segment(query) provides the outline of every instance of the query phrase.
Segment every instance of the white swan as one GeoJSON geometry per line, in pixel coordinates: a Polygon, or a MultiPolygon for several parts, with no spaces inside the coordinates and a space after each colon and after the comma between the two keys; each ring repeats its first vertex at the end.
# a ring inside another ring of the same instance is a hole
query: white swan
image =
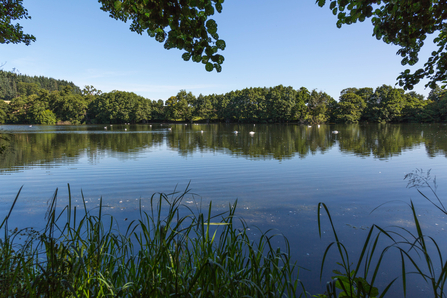
{"type": "Polygon", "coordinates": [[[237,131],[232,132],[236,134],[239,132],[237,131]]]}
{"type": "Polygon", "coordinates": [[[331,132],[334,134],[338,134],[340,132],[336,130],[335,130],[331,132]]]}
{"type": "Polygon", "coordinates": [[[254,131],[250,131],[250,132],[248,133],[252,135],[256,133],[254,131]]]}

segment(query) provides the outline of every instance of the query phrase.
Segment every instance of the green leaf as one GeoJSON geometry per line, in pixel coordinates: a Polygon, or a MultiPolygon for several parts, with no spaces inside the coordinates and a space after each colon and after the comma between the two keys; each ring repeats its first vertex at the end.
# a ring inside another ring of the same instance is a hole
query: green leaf
{"type": "Polygon", "coordinates": [[[220,50],[224,50],[226,48],[226,44],[224,40],[217,40],[216,43],[216,45],[220,50]]]}
{"type": "Polygon", "coordinates": [[[116,1],[115,0],[114,5],[115,10],[120,10],[121,9],[121,5],[122,5],[121,1],[116,1]]]}
{"type": "Polygon", "coordinates": [[[213,64],[209,62],[207,63],[206,63],[205,67],[206,71],[211,72],[213,69],[213,64]]]}
{"type": "Polygon", "coordinates": [[[215,30],[213,31],[217,30],[217,24],[213,19],[209,19],[206,23],[206,28],[207,26],[208,31],[215,30]]]}
{"type": "Polygon", "coordinates": [[[200,62],[201,60],[201,55],[193,55],[192,57],[192,61],[195,62],[200,62]]]}
{"type": "Polygon", "coordinates": [[[182,57],[184,61],[189,61],[191,57],[191,54],[187,52],[183,54],[182,57]]]}
{"type": "Polygon", "coordinates": [[[220,3],[216,3],[215,5],[216,9],[218,12],[219,13],[223,12],[222,11],[222,4],[220,3]]]}
{"type": "Polygon", "coordinates": [[[211,5],[207,5],[205,8],[205,12],[207,16],[215,15],[214,14],[214,9],[211,5]]]}
{"type": "Polygon", "coordinates": [[[315,2],[319,5],[317,6],[323,7],[324,6],[326,1],[324,0],[318,0],[315,2]]]}
{"type": "Polygon", "coordinates": [[[337,3],[334,1],[330,3],[330,9],[333,10],[336,6],[337,3]]]}

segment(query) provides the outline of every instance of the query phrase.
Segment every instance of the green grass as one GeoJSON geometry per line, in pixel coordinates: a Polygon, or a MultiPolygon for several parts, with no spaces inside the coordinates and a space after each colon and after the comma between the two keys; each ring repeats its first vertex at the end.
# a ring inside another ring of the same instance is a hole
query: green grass
{"type": "Polygon", "coordinates": [[[290,249],[285,237],[286,252],[272,247],[272,237],[280,237],[265,233],[255,242],[247,236],[245,223],[241,220],[236,228],[234,222],[237,202],[229,206],[227,212],[211,216],[211,203],[206,213],[190,209],[181,203],[187,192],[171,196],[164,194],[152,195],[150,212],[145,212],[140,208],[139,219],[130,222],[123,233],[116,230],[116,220],[111,216],[105,214],[102,201],[95,215],[84,207],[82,215],[71,203],[71,195],[69,191],[69,204],[58,213],[56,206],[57,190],[54,195],[46,216],[46,226],[42,231],[20,230],[9,231],[8,226],[9,217],[19,196],[20,190],[12,207],[0,227],[5,233],[1,241],[0,280],[0,292],[2,297],[296,297],[300,283],[297,277],[299,268],[290,261],[290,249]],[[17,243],[18,235],[28,235],[25,241],[17,243]]]}

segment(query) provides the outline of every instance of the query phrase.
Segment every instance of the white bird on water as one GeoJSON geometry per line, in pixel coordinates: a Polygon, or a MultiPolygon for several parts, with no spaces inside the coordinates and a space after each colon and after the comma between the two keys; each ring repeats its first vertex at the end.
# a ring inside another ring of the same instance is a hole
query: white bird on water
{"type": "Polygon", "coordinates": [[[103,128],[107,130],[107,127],[105,127],[103,128]]]}
{"type": "Polygon", "coordinates": [[[168,128],[168,130],[173,130],[170,128],[168,128]]]}
{"type": "Polygon", "coordinates": [[[233,133],[238,134],[238,131],[234,131],[233,133]]]}
{"type": "Polygon", "coordinates": [[[201,133],[203,133],[203,130],[201,130],[201,133]]]}
{"type": "Polygon", "coordinates": [[[125,128],[125,131],[127,131],[127,128],[125,128]]]}
{"type": "Polygon", "coordinates": [[[320,128],[320,125],[318,125],[318,128],[320,128]]]}
{"type": "Polygon", "coordinates": [[[29,127],[32,127],[32,125],[29,125],[29,127]]]}
{"type": "Polygon", "coordinates": [[[250,132],[248,133],[252,135],[256,133],[254,131],[250,131],[250,132]]]}
{"type": "Polygon", "coordinates": [[[309,128],[313,126],[309,125],[308,125],[309,128]]]}
{"type": "Polygon", "coordinates": [[[337,134],[340,133],[336,130],[332,131],[333,134],[337,134]]]}

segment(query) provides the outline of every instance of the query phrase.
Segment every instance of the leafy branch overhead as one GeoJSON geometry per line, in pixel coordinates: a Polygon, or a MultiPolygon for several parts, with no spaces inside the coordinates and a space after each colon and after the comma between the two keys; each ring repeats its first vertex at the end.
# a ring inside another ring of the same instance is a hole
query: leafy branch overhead
{"type": "Polygon", "coordinates": [[[429,0],[425,1],[415,0],[328,0],[316,0],[320,8],[329,2],[329,7],[338,18],[337,24],[339,28],[344,24],[352,24],[358,21],[362,22],[369,17],[374,27],[373,34],[377,39],[400,46],[397,52],[402,58],[402,65],[415,65],[419,60],[419,53],[428,35],[433,34],[437,35],[433,41],[437,49],[433,51],[424,66],[412,73],[409,69],[402,72],[398,78],[399,85],[411,90],[423,78],[430,79],[426,86],[434,89],[437,82],[447,85],[447,54],[446,50],[447,36],[447,0],[429,0]]]}
{"type": "Polygon", "coordinates": [[[109,13],[112,18],[126,22],[131,21],[130,29],[142,35],[145,31],[150,37],[154,37],[157,41],[164,44],[165,49],[177,48],[186,52],[181,57],[186,61],[202,62],[208,72],[214,69],[220,73],[224,57],[217,52],[220,50],[224,50],[226,46],[225,41],[219,38],[217,31],[217,24],[214,20],[210,18],[216,11],[220,13],[222,10],[222,4],[225,0],[178,0],[162,1],[140,0],[98,0],[102,5],[101,9],[109,13]]]}
{"type": "Polygon", "coordinates": [[[28,45],[33,41],[37,40],[33,35],[25,34],[24,33],[21,26],[18,24],[12,24],[11,21],[23,19],[32,19],[28,15],[28,11],[24,8],[22,4],[23,0],[0,0],[0,44],[16,43],[24,43],[28,45]]]}

